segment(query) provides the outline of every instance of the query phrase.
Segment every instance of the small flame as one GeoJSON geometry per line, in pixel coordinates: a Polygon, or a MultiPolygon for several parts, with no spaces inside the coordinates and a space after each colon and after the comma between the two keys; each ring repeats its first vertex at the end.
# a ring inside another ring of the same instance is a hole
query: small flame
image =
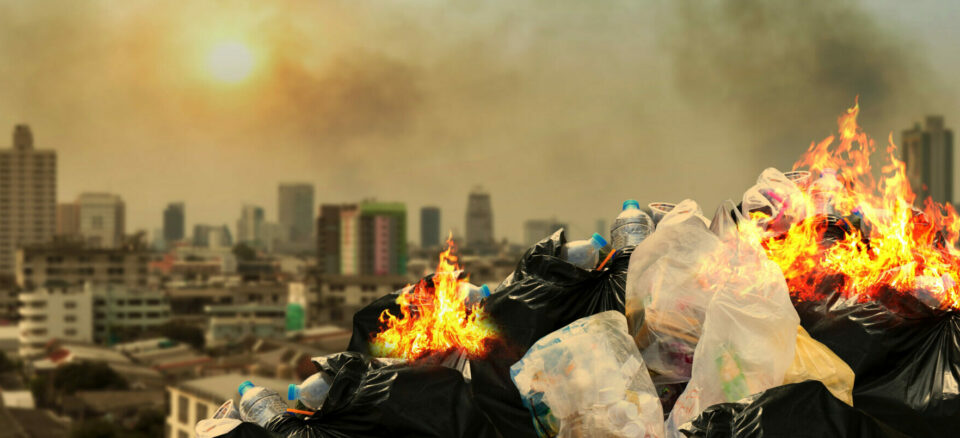
{"type": "Polygon", "coordinates": [[[457,350],[464,352],[469,358],[483,357],[489,349],[488,344],[498,336],[480,303],[468,304],[469,277],[462,274],[452,239],[448,237],[446,250],[440,254],[437,269],[432,279],[432,289],[424,278],[414,286],[408,286],[396,300],[400,307],[401,317],[396,317],[386,310],[380,314],[381,331],[374,336],[371,344],[372,351],[376,356],[402,358],[410,360],[418,359],[433,353],[457,350]]]}
{"type": "Polygon", "coordinates": [[[769,258],[780,266],[794,296],[800,299],[816,299],[818,287],[827,279],[842,279],[836,287],[845,295],[865,300],[874,299],[884,290],[894,289],[902,293],[924,293],[936,300],[941,308],[960,309],[960,254],[955,246],[960,230],[957,212],[952,207],[926,199],[922,212],[912,207],[916,197],[907,178],[904,163],[896,157],[896,146],[891,135],[883,152],[875,155],[877,145],[857,125],[859,107],[857,103],[839,118],[839,144],[834,145],[835,137],[831,136],[810,146],[807,152],[794,166],[794,170],[806,167],[815,179],[826,169],[836,170],[839,182],[834,189],[820,195],[832,200],[842,233],[832,233],[835,243],[824,249],[825,216],[817,214],[813,190],[801,195],[807,207],[807,219],[793,224],[785,234],[768,233],[763,242],[769,258]],[[871,158],[880,165],[879,180],[875,179],[871,158]],[[857,227],[850,219],[860,217],[865,226],[857,227]]]}

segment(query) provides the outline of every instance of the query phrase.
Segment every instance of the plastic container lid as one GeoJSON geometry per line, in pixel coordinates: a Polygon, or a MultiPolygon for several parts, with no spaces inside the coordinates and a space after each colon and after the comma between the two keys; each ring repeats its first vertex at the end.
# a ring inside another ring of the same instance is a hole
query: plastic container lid
{"type": "Polygon", "coordinates": [[[626,210],[629,208],[639,209],[640,207],[638,201],[631,199],[627,200],[622,203],[622,210],[626,210]]]}
{"type": "Polygon", "coordinates": [[[491,295],[491,291],[489,287],[485,284],[482,284],[480,288],[481,295],[486,298],[490,296],[491,295]]]}
{"type": "Polygon", "coordinates": [[[299,399],[300,393],[300,389],[298,385],[294,384],[290,384],[288,387],[287,399],[293,401],[295,401],[299,399]]]}
{"type": "Polygon", "coordinates": [[[251,388],[255,386],[251,381],[248,380],[241,383],[238,388],[238,392],[242,397],[246,391],[251,388]]]}
{"type": "Polygon", "coordinates": [[[598,233],[594,233],[591,238],[590,240],[591,244],[592,245],[597,249],[603,248],[607,245],[607,241],[599,234],[598,233]]]}

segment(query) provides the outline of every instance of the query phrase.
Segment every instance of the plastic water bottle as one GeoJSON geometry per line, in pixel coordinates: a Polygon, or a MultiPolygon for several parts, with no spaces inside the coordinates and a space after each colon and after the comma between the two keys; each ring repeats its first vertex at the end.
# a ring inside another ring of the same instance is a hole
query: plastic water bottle
{"type": "Polygon", "coordinates": [[[635,200],[628,200],[623,202],[621,212],[614,221],[610,231],[611,243],[614,249],[619,250],[631,246],[635,246],[644,240],[652,231],[654,227],[653,220],[644,212],[640,208],[639,203],[635,200]]]}
{"type": "Polygon", "coordinates": [[[277,416],[283,414],[287,408],[287,404],[278,393],[267,388],[259,386],[255,386],[251,381],[245,381],[239,385],[238,391],[241,396],[239,409],[241,417],[244,421],[255,423],[263,427],[271,420],[277,416]]]}
{"type": "Polygon", "coordinates": [[[844,187],[842,182],[837,177],[837,169],[823,169],[821,173],[821,177],[812,183],[809,189],[810,196],[814,205],[814,214],[819,215],[836,215],[836,207],[835,203],[837,194],[842,191],[844,187]]]}
{"type": "Polygon", "coordinates": [[[299,385],[289,384],[287,398],[292,401],[299,400],[303,405],[312,410],[317,410],[321,407],[329,392],[332,381],[324,372],[317,372],[306,379],[299,385]]]}
{"type": "Polygon", "coordinates": [[[600,234],[594,233],[590,240],[586,240],[574,241],[566,243],[561,250],[562,257],[569,262],[584,269],[591,269],[595,268],[598,262],[600,249],[607,245],[606,241],[600,234]]]}
{"type": "Polygon", "coordinates": [[[476,286],[465,282],[462,287],[467,290],[465,291],[466,299],[466,305],[471,306],[480,303],[484,299],[490,296],[491,292],[489,287],[485,284],[480,286],[476,286]]]}

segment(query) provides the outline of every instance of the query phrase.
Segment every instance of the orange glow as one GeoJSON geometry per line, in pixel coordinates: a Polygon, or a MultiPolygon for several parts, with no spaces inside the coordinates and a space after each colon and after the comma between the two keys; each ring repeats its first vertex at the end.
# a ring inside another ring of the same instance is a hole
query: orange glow
{"type": "Polygon", "coordinates": [[[825,248],[820,245],[826,228],[822,216],[817,216],[810,189],[802,195],[807,207],[807,219],[792,225],[785,234],[765,236],[764,242],[769,258],[780,266],[795,297],[801,299],[817,299],[817,287],[828,278],[839,283],[836,287],[845,295],[865,300],[876,298],[882,290],[893,288],[901,293],[924,291],[939,302],[941,308],[960,309],[960,294],[957,287],[960,273],[960,253],[954,246],[960,233],[960,222],[954,207],[926,200],[923,210],[911,208],[916,197],[910,186],[903,162],[896,158],[896,148],[891,135],[883,152],[876,153],[876,144],[856,125],[860,106],[856,104],[839,118],[839,144],[833,135],[810,146],[807,152],[794,166],[794,170],[805,168],[817,177],[823,169],[836,169],[841,186],[831,193],[837,216],[845,218],[840,225],[848,231],[833,244],[825,248]],[[855,216],[863,218],[865,232],[850,221],[855,216]],[[880,165],[877,179],[874,174],[873,165],[880,165]]]}
{"type": "Polygon", "coordinates": [[[401,318],[396,317],[386,310],[380,314],[381,331],[373,337],[371,349],[376,356],[402,358],[410,360],[421,358],[431,353],[458,350],[464,352],[470,358],[483,357],[488,350],[488,343],[496,339],[497,334],[484,312],[482,304],[467,305],[469,280],[467,276],[462,276],[452,239],[448,238],[447,248],[440,256],[436,272],[432,279],[432,289],[423,279],[415,286],[408,286],[396,301],[400,306],[401,318]]]}

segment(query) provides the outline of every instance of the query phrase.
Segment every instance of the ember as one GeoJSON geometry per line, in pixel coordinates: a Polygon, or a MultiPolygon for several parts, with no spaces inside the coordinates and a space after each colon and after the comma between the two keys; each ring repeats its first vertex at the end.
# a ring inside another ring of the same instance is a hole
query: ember
{"type": "Polygon", "coordinates": [[[408,286],[396,301],[400,306],[401,317],[396,316],[385,310],[380,314],[381,331],[374,336],[371,342],[371,350],[376,356],[410,359],[419,359],[429,354],[458,350],[464,352],[469,358],[482,357],[487,353],[487,343],[497,338],[497,334],[484,312],[482,303],[469,303],[469,277],[462,276],[452,239],[447,238],[447,250],[440,254],[438,266],[432,280],[432,288],[425,278],[414,286],[408,286]]]}
{"type": "Polygon", "coordinates": [[[814,183],[802,196],[808,218],[793,224],[784,234],[772,231],[765,237],[764,244],[770,259],[780,266],[795,297],[802,300],[817,298],[816,290],[826,278],[842,278],[842,294],[865,300],[876,298],[883,289],[891,287],[905,293],[924,293],[935,299],[942,308],[960,309],[958,278],[960,274],[960,253],[954,246],[960,233],[960,222],[954,207],[926,200],[922,211],[912,207],[916,197],[906,176],[904,163],[895,156],[896,147],[891,136],[883,152],[875,155],[877,146],[856,124],[860,106],[856,104],[839,118],[839,144],[834,145],[834,135],[811,145],[807,152],[794,166],[794,170],[805,168],[815,177],[823,175],[821,184],[814,183]],[[872,164],[880,165],[876,179],[872,164]],[[825,239],[834,241],[827,246],[825,239]]]}

